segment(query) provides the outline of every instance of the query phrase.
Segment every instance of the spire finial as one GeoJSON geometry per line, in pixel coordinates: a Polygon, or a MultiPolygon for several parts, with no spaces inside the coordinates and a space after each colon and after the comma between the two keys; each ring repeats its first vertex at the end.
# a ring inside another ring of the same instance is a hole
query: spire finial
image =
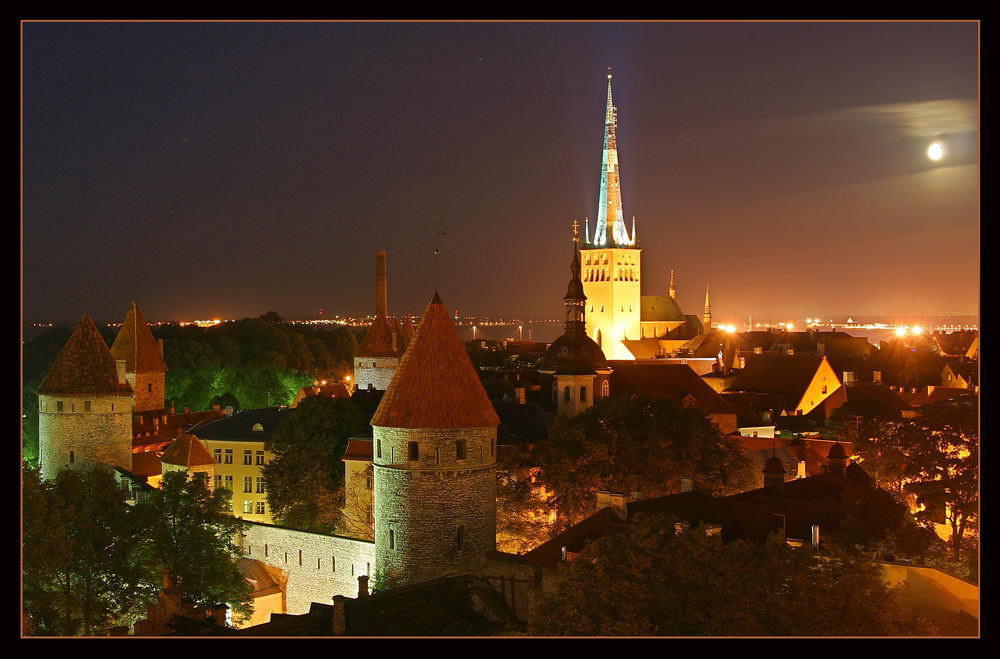
{"type": "Polygon", "coordinates": [[[670,276],[668,293],[671,298],[676,299],[676,295],[675,280],[674,271],[672,268],[670,271],[670,276]]]}
{"type": "Polygon", "coordinates": [[[611,80],[612,76],[612,68],[610,65],[607,70],[608,71],[607,76],[608,80],[611,80]]]}
{"type": "Polygon", "coordinates": [[[579,234],[578,229],[580,225],[578,221],[575,218],[571,224],[573,232],[573,242],[575,243],[579,242],[579,234]]]}
{"type": "Polygon", "coordinates": [[[589,216],[585,216],[585,244],[589,244],[590,243],[589,232],[589,216]]]}

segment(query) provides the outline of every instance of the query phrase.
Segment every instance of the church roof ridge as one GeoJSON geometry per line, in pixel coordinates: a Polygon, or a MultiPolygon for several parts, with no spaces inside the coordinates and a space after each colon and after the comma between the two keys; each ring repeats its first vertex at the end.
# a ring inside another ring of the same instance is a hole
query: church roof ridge
{"type": "Polygon", "coordinates": [[[438,429],[492,427],[499,425],[499,420],[451,318],[439,295],[435,293],[433,300],[428,305],[418,330],[401,361],[371,422],[372,426],[399,428],[415,428],[438,429]]]}
{"type": "Polygon", "coordinates": [[[131,394],[131,387],[126,383],[119,383],[115,360],[95,324],[87,314],[83,314],[76,327],[38,388],[38,394],[131,394]]]}

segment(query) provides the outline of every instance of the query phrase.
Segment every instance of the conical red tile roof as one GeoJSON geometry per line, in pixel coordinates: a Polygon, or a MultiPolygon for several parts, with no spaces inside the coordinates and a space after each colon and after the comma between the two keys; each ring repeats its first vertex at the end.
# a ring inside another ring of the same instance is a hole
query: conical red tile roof
{"type": "Polygon", "coordinates": [[[160,457],[160,462],[170,464],[190,467],[214,464],[215,460],[197,437],[190,434],[182,434],[173,441],[160,457]]]}
{"type": "Polygon", "coordinates": [[[388,322],[385,317],[377,316],[367,331],[363,340],[358,350],[357,356],[362,357],[398,357],[399,353],[393,348],[391,331],[388,322]]]}
{"type": "Polygon", "coordinates": [[[404,355],[371,423],[379,427],[442,429],[499,426],[499,420],[446,308],[437,294],[427,308],[419,329],[404,355]]]}
{"type": "Polygon", "coordinates": [[[124,359],[126,363],[126,371],[143,373],[158,372],[165,372],[167,367],[160,353],[159,348],[136,302],[132,302],[117,336],[111,348],[112,356],[116,359],[124,359]]]}
{"type": "Polygon", "coordinates": [[[84,314],[38,389],[38,394],[131,394],[131,387],[126,383],[119,384],[115,360],[91,318],[84,314]]]}

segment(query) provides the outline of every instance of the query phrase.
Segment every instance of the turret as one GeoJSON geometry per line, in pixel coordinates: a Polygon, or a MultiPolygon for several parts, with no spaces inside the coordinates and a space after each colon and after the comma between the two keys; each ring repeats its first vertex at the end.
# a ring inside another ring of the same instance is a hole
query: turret
{"type": "Polygon", "coordinates": [[[403,358],[373,418],[373,458],[375,510],[376,579],[390,585],[401,585],[435,578],[448,573],[474,571],[485,563],[485,553],[496,548],[495,490],[496,430],[500,422],[442,300],[436,293],[425,311],[420,327],[403,358]]]}
{"type": "Polygon", "coordinates": [[[160,347],[157,343],[137,303],[132,302],[114,342],[111,348],[111,353],[116,360],[124,360],[125,368],[125,377],[135,393],[134,412],[165,409],[165,373],[167,369],[160,347]]]}
{"type": "Polygon", "coordinates": [[[84,314],[38,389],[39,415],[39,455],[42,478],[53,479],[61,469],[92,469],[98,464],[132,470],[131,442],[133,391],[126,379],[126,367],[120,368],[90,317],[84,314]]]}

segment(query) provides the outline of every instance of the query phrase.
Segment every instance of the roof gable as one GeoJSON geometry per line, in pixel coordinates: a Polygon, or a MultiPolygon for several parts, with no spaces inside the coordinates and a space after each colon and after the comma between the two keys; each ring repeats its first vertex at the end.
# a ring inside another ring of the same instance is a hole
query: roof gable
{"type": "Polygon", "coordinates": [[[434,429],[488,427],[499,425],[499,420],[446,308],[436,293],[434,298],[425,311],[421,324],[402,359],[390,384],[371,422],[372,426],[400,428],[429,428],[434,429]]]}
{"type": "Polygon", "coordinates": [[[173,441],[160,458],[161,463],[190,467],[214,464],[215,460],[197,437],[190,434],[183,434],[173,441]]]}

